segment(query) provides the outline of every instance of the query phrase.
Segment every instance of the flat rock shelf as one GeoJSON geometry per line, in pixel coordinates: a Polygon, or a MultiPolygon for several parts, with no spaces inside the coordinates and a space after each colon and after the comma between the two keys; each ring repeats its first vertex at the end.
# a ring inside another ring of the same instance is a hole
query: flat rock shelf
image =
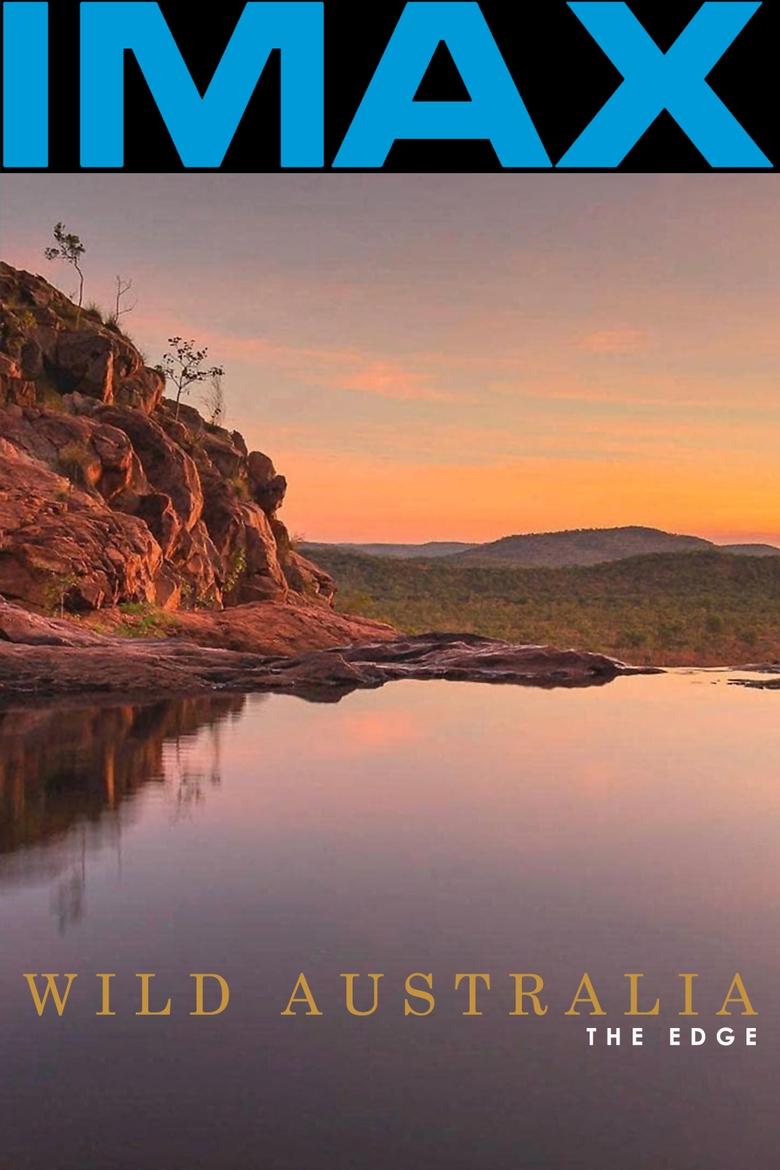
{"type": "Polygon", "coordinates": [[[383,629],[382,640],[371,638],[369,626],[365,644],[324,647],[296,655],[267,655],[199,643],[190,637],[197,629],[163,638],[132,639],[102,634],[68,621],[36,615],[7,602],[0,602],[0,703],[72,694],[180,694],[219,690],[239,692],[281,691],[320,701],[336,700],[355,690],[379,687],[390,681],[404,679],[436,679],[550,687],[600,686],[622,675],[660,673],[655,667],[634,667],[604,655],[532,645],[518,645],[468,634],[444,633],[389,638],[383,629]]]}

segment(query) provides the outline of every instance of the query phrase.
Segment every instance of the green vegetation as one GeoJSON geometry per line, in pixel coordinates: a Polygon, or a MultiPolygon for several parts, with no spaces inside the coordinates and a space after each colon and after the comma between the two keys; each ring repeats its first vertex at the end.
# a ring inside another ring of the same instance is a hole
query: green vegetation
{"type": "Polygon", "coordinates": [[[606,653],[641,664],[716,665],[780,659],[780,557],[739,557],[710,552],[659,554],[594,565],[559,568],[522,568],[500,565],[461,565],[445,560],[401,560],[354,555],[333,547],[317,549],[316,560],[335,577],[340,589],[336,600],[340,609],[387,621],[409,633],[433,630],[473,632],[515,641],[553,644],[606,653]]]}
{"type": "Polygon", "coordinates": [[[123,618],[114,630],[118,635],[131,638],[151,638],[164,636],[172,620],[169,614],[146,602],[129,602],[118,605],[123,618]]]}
{"type": "Polygon", "coordinates": [[[248,482],[244,476],[236,475],[230,481],[238,498],[247,501],[251,500],[251,494],[248,482]]]}
{"type": "Polygon", "coordinates": [[[183,582],[181,588],[181,608],[185,610],[196,610],[205,609],[212,610],[220,608],[219,598],[214,586],[198,590],[191,582],[183,582]]]}
{"type": "Polygon", "coordinates": [[[66,413],[66,408],[63,402],[62,395],[52,386],[48,386],[44,384],[39,384],[37,388],[36,401],[40,403],[47,411],[53,411],[59,413],[66,413]]]}
{"type": "Polygon", "coordinates": [[[93,301],[88,303],[84,308],[84,315],[90,317],[102,325],[104,322],[104,318],[103,311],[97,303],[93,301]]]}
{"type": "Polygon", "coordinates": [[[231,594],[237,587],[246,573],[247,567],[247,560],[245,548],[239,548],[234,551],[230,561],[229,571],[225,580],[224,587],[225,594],[231,594]]]}
{"type": "Polygon", "coordinates": [[[195,341],[176,336],[169,339],[170,351],[164,354],[160,368],[167,380],[171,382],[176,391],[175,400],[176,407],[175,416],[178,420],[182,395],[188,395],[193,386],[208,380],[212,381],[221,379],[225,372],[223,367],[217,366],[206,368],[204,364],[208,355],[208,346],[197,350],[195,341]]]}
{"type": "Polygon", "coordinates": [[[84,285],[84,275],[81,264],[86,247],[77,234],[68,232],[63,222],[58,222],[53,229],[55,244],[44,249],[44,255],[48,261],[62,261],[72,265],[79,280],[77,309],[76,316],[77,326],[80,319],[83,301],[84,285]]]}
{"type": "Polygon", "coordinates": [[[16,315],[16,323],[19,329],[20,336],[24,338],[26,334],[33,330],[37,325],[37,320],[33,312],[28,308],[22,308],[16,315]]]}
{"type": "Polygon", "coordinates": [[[61,574],[50,572],[48,576],[49,578],[44,590],[44,605],[47,613],[64,618],[68,600],[73,590],[78,584],[79,578],[75,573],[61,574]]]}

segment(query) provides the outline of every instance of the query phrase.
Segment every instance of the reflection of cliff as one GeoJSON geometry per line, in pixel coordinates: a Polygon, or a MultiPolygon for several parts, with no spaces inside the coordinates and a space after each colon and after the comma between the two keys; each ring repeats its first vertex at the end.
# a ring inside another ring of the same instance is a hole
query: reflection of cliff
{"type": "Polygon", "coordinates": [[[123,803],[147,783],[175,783],[177,802],[185,803],[199,796],[202,780],[219,782],[219,723],[242,710],[245,698],[235,695],[221,695],[137,705],[34,709],[0,712],[0,882],[12,868],[17,878],[21,870],[31,877],[55,873],[71,860],[76,842],[69,840],[64,851],[58,848],[69,838],[79,838],[78,851],[117,838],[119,830],[118,814],[123,803]],[[206,764],[193,769],[180,745],[204,726],[215,729],[206,764]],[[46,859],[37,846],[57,855],[46,859]],[[9,865],[11,854],[21,853],[15,864],[9,865]]]}

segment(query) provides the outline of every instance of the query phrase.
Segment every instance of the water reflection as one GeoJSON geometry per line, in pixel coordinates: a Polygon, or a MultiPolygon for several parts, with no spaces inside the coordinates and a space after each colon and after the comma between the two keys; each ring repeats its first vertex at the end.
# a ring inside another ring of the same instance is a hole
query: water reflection
{"type": "Polygon", "coordinates": [[[174,818],[185,817],[221,779],[221,726],[225,720],[239,718],[247,701],[242,695],[222,695],[123,705],[23,709],[0,712],[0,885],[56,881],[50,902],[61,929],[84,916],[85,855],[104,848],[114,849],[120,867],[122,828],[132,816],[133,797],[150,784],[170,789],[174,818]]]}
{"type": "Polygon", "coordinates": [[[778,694],[732,686],[722,671],[620,679],[612,688],[559,691],[406,681],[325,707],[281,695],[9,713],[0,718],[0,1028],[4,1060],[0,1164],[34,1170],[137,1170],[140,1165],[176,1170],[359,1170],[422,1166],[427,1170],[730,1170],[774,1167],[780,1134],[777,1118],[780,816],[778,694]],[[738,969],[760,1013],[758,1046],[668,1048],[664,1032],[677,1018],[680,971],[696,972],[700,1022],[711,1034],[715,1010],[738,969]],[[625,1026],[625,971],[646,972],[648,994],[664,1004],[642,1048],[586,1047],[583,1021],[562,1011],[587,969],[610,1013],[604,1024],[625,1026]],[[21,972],[81,972],[67,1018],[36,1018],[21,972]],[[511,1019],[507,1006],[508,972],[539,971],[552,1005],[544,1019],[511,1019]],[[231,1008],[210,1022],[190,1018],[194,971],[219,971],[231,984],[231,1008]],[[385,972],[379,1012],[366,1020],[345,1014],[341,972],[385,972]],[[430,1019],[405,1017],[400,992],[410,971],[433,972],[438,1006],[430,1019]],[[464,1019],[452,976],[461,971],[493,973],[480,1020],[464,1019]],[[139,1021],[136,971],[157,972],[159,994],[173,998],[171,1017],[139,1021]],[[304,969],[324,1015],[289,1019],[280,1013],[304,969]],[[94,972],[115,972],[115,1018],[98,1018],[94,972]]]}

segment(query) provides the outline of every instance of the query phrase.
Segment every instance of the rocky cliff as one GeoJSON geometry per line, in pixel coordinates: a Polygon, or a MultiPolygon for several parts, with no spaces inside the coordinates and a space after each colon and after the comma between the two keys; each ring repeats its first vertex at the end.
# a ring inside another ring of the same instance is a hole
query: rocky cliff
{"type": "Polygon", "coordinates": [[[177,694],[279,690],[330,702],[358,688],[379,686],[394,678],[439,678],[546,686],[600,685],[633,669],[603,656],[508,644],[466,635],[436,634],[407,639],[383,623],[336,613],[331,604],[335,587],[331,576],[297,552],[279,515],[287,485],[267,454],[249,450],[240,434],[206,422],[192,406],[165,400],[163,374],[148,365],[127,336],[89,310],[81,311],[44,279],[0,263],[0,707],[59,696],[177,694]]]}
{"type": "Polygon", "coordinates": [[[170,610],[212,610],[267,601],[329,608],[335,588],[329,575],[295,551],[279,514],[287,484],[266,454],[248,449],[240,433],[207,423],[191,405],[176,406],[164,398],[164,376],[146,363],[135,345],[115,326],[104,324],[97,313],[81,310],[44,279],[0,262],[0,594],[33,609],[82,613],[136,601],[170,610]]]}

